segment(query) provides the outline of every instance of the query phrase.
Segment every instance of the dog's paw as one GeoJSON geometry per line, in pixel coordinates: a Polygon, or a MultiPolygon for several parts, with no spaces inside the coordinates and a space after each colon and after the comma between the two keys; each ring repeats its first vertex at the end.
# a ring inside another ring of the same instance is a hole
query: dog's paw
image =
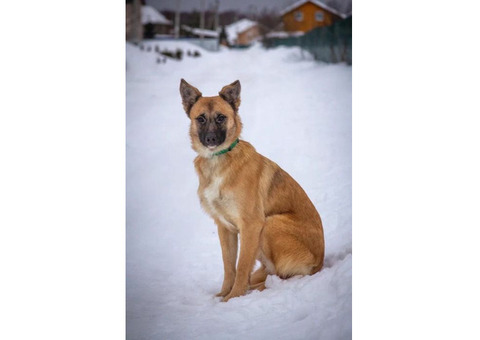
{"type": "Polygon", "coordinates": [[[215,296],[218,297],[223,297],[227,296],[230,292],[230,290],[226,291],[223,291],[222,289],[222,291],[216,294],[215,296]]]}
{"type": "Polygon", "coordinates": [[[223,302],[227,302],[232,298],[237,296],[231,296],[230,294],[224,297],[223,298],[221,301],[223,302]]]}
{"type": "Polygon", "coordinates": [[[246,291],[246,289],[244,290],[233,290],[227,295],[222,299],[222,302],[226,302],[232,298],[238,297],[244,295],[246,291]]]}
{"type": "Polygon", "coordinates": [[[243,294],[229,294],[223,298],[222,301],[223,302],[228,302],[230,299],[238,297],[242,295],[243,294]]]}
{"type": "Polygon", "coordinates": [[[228,295],[231,292],[234,285],[234,281],[232,280],[227,280],[223,282],[221,290],[218,294],[215,295],[218,297],[224,297],[228,295]]]}

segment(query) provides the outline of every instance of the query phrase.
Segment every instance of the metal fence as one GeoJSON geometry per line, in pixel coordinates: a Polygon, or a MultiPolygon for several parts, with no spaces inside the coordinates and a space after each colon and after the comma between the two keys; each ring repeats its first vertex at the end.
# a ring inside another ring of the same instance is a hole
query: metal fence
{"type": "Polygon", "coordinates": [[[268,38],[264,39],[263,43],[266,48],[271,48],[279,46],[298,46],[310,52],[315,59],[330,63],[347,62],[350,66],[352,63],[352,17],[336,22],[330,26],[316,28],[299,37],[277,38],[268,38]]]}

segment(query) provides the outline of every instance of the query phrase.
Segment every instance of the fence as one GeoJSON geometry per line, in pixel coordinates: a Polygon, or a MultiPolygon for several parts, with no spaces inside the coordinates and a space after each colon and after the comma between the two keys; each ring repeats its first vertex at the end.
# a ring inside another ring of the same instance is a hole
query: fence
{"type": "Polygon", "coordinates": [[[299,37],[277,38],[267,38],[262,42],[266,48],[271,48],[279,46],[298,46],[310,52],[315,59],[331,63],[345,62],[352,65],[352,16],[344,20],[338,21],[330,26],[316,28],[299,37]]]}
{"type": "Polygon", "coordinates": [[[198,38],[190,38],[184,37],[177,39],[175,39],[171,36],[164,35],[164,36],[160,35],[156,35],[155,39],[145,39],[145,41],[185,41],[191,43],[204,49],[213,52],[217,52],[219,49],[219,42],[217,38],[206,38],[202,39],[198,38]]]}
{"type": "Polygon", "coordinates": [[[219,49],[219,43],[217,38],[213,39],[206,38],[202,39],[198,38],[183,38],[179,40],[181,40],[186,41],[212,52],[217,52],[219,49]]]}

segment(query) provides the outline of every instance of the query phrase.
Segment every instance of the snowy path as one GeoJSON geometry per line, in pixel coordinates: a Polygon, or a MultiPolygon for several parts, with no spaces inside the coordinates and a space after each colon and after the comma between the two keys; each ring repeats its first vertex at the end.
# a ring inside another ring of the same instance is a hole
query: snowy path
{"type": "Polygon", "coordinates": [[[127,47],[127,339],[235,339],[245,336],[249,339],[351,339],[351,271],[352,267],[351,204],[351,68],[344,65],[325,65],[302,59],[300,50],[283,48],[267,52],[258,46],[244,51],[202,52],[202,57],[156,64],[154,53],[144,52],[133,46],[127,47]],[[259,152],[276,162],[301,184],[319,211],[324,224],[326,244],[326,267],[320,272],[311,276],[283,281],[273,275],[267,279],[267,289],[222,303],[214,295],[220,289],[223,273],[220,246],[213,221],[202,211],[196,195],[197,181],[192,162],[195,156],[188,137],[189,122],[182,108],[178,89],[180,78],[184,78],[207,96],[215,95],[224,86],[239,78],[242,85],[242,101],[240,112],[244,126],[242,137],[253,144],[259,152]]]}

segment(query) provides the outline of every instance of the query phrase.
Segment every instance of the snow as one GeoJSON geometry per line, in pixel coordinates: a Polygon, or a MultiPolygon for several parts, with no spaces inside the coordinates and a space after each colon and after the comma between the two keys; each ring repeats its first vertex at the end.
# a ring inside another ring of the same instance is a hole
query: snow
{"type": "Polygon", "coordinates": [[[218,38],[219,34],[217,31],[205,29],[197,28],[193,28],[186,25],[182,25],[182,29],[183,29],[188,32],[190,32],[198,36],[202,35],[206,37],[217,38],[218,38]]]}
{"type": "Polygon", "coordinates": [[[230,44],[235,44],[235,42],[239,34],[257,25],[258,24],[254,21],[245,18],[226,26],[225,29],[227,34],[227,38],[230,44]]]}
{"type": "Polygon", "coordinates": [[[271,32],[266,34],[266,37],[269,38],[280,38],[297,37],[301,36],[305,34],[305,32],[301,31],[288,32],[282,31],[278,31],[276,32],[271,32]]]}
{"type": "MultiPolygon", "coordinates": [[[[185,58],[181,61],[168,60],[167,64],[157,64],[155,53],[142,51],[135,46],[126,45],[127,72],[126,79],[127,165],[127,339],[288,339],[351,339],[352,317],[351,151],[352,70],[349,66],[318,63],[298,48],[283,47],[266,51],[258,45],[246,50],[222,50],[218,53],[203,51],[200,58],[185,58]],[[188,133],[189,121],[183,110],[178,90],[181,77],[198,88],[206,96],[214,96],[225,85],[239,79],[242,85],[240,113],[244,126],[242,138],[253,144],[259,152],[277,163],[300,183],[315,205],[323,220],[326,248],[325,267],[315,275],[282,280],[275,276],[268,276],[264,292],[254,291],[223,304],[215,295],[221,288],[223,273],[220,245],[214,223],[202,210],[196,193],[198,180],[192,163],[196,155],[191,148],[188,133]]],[[[160,48],[195,49],[188,42],[156,41],[160,48]]]]}
{"type": "Polygon", "coordinates": [[[266,37],[269,38],[288,38],[290,36],[288,32],[282,31],[278,31],[276,32],[270,32],[266,34],[266,37]]]}
{"type": "Polygon", "coordinates": [[[153,7],[144,5],[141,10],[141,21],[143,25],[150,23],[155,24],[172,24],[172,22],[171,21],[167,19],[153,7]]]}
{"type": "MultiPolygon", "coordinates": [[[[282,16],[306,3],[310,2],[314,4],[319,7],[323,8],[340,17],[344,19],[348,17],[351,12],[348,14],[343,13],[337,10],[323,2],[316,0],[300,0],[287,7],[280,12],[281,17],[282,16]]],[[[337,5],[340,3],[336,2],[334,3],[337,5]]],[[[341,5],[344,2],[340,2],[341,5]]]]}

